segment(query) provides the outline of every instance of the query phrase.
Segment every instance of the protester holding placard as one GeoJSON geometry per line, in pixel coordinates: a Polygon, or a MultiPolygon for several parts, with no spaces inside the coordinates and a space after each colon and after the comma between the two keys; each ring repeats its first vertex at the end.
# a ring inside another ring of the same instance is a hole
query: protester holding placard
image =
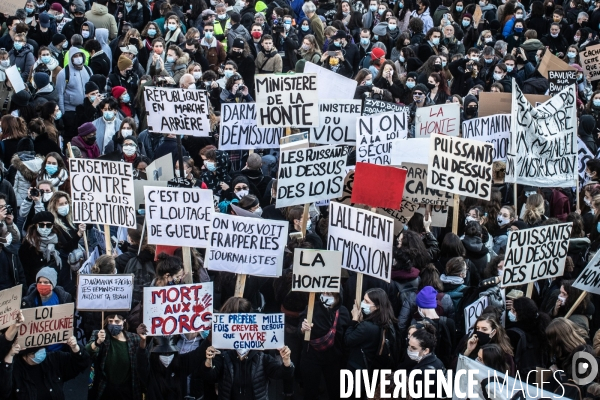
{"type": "Polygon", "coordinates": [[[0,276],[4,277],[4,279],[0,279],[0,290],[7,289],[22,284],[23,295],[27,290],[27,286],[26,275],[17,253],[8,241],[12,242],[11,234],[8,230],[5,224],[0,224],[0,276]]]}

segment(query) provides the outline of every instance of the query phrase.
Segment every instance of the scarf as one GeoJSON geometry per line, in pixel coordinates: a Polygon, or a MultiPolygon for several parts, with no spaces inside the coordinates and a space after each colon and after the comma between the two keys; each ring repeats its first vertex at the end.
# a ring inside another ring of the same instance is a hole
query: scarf
{"type": "Polygon", "coordinates": [[[84,150],[88,156],[89,159],[94,159],[100,156],[100,152],[99,147],[98,147],[96,142],[90,145],[88,144],[82,139],[78,136],[74,138],[73,138],[72,142],[79,148],[84,150]]]}
{"type": "Polygon", "coordinates": [[[464,279],[458,276],[448,276],[444,274],[443,273],[440,277],[440,280],[444,283],[454,284],[458,284],[459,285],[464,283],[464,279]]]}
{"type": "Polygon", "coordinates": [[[152,41],[147,38],[148,39],[145,39],[144,43],[146,47],[147,50],[151,52],[153,48],[152,45],[152,41]]]}
{"type": "Polygon", "coordinates": [[[127,155],[123,153],[122,155],[123,157],[123,161],[130,163],[133,163],[137,157],[138,155],[138,153],[137,152],[130,156],[127,156],[127,155]]]}
{"type": "Polygon", "coordinates": [[[53,256],[56,263],[60,270],[62,262],[59,253],[56,249],[55,246],[58,242],[57,234],[53,233],[45,237],[40,237],[40,243],[39,247],[43,254],[45,260],[49,262],[53,256]]]}

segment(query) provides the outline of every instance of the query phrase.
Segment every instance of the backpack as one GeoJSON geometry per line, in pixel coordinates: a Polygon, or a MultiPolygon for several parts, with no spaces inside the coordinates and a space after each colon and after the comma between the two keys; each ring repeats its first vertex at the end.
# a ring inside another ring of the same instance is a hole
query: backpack
{"type": "MultiPolygon", "coordinates": [[[[69,64],[67,64],[64,69],[65,73],[65,91],[69,82],[70,74],[70,69],[69,64]]],[[[94,74],[91,69],[91,68],[86,65],[84,65],[85,70],[88,72],[90,78],[94,74]]]]}
{"type": "Polygon", "coordinates": [[[134,278],[133,297],[132,308],[136,305],[143,302],[143,289],[150,286],[155,277],[155,267],[151,260],[142,264],[138,257],[133,257],[127,262],[124,273],[127,274],[133,274],[134,278]]]}
{"type": "MultiPolygon", "coordinates": [[[[444,316],[440,316],[438,322],[436,332],[436,355],[440,361],[442,361],[445,366],[449,366],[452,359],[452,352],[454,348],[454,339],[453,341],[454,332],[451,332],[448,326],[448,318],[444,316]]],[[[423,318],[433,325],[436,326],[434,322],[428,318],[423,318]]]]}
{"type": "Polygon", "coordinates": [[[380,329],[380,335],[377,352],[367,365],[370,370],[381,369],[395,369],[400,358],[399,353],[400,345],[398,341],[400,337],[398,329],[391,322],[390,324],[380,329]]]}
{"type": "Polygon", "coordinates": [[[521,376],[522,377],[526,377],[529,371],[534,371],[538,367],[548,364],[543,359],[543,354],[535,349],[535,346],[533,342],[528,342],[525,332],[518,328],[514,327],[507,329],[507,332],[513,332],[519,336],[519,340],[514,353],[514,361],[521,376]]]}
{"type": "Polygon", "coordinates": [[[463,284],[451,291],[445,294],[449,295],[452,300],[455,312],[457,310],[461,299],[463,298],[463,291],[467,286],[463,284]]]}

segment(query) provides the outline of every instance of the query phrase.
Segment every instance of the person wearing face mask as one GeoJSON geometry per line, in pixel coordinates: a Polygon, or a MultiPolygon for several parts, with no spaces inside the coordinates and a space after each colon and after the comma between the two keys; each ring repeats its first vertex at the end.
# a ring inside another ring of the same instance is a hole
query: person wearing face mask
{"type": "MultiPolygon", "coordinates": [[[[284,15],[283,20],[283,31],[277,31],[273,33],[273,39],[274,45],[278,52],[282,55],[283,67],[283,72],[293,71],[298,60],[297,50],[300,46],[300,42],[295,30],[292,25],[292,15],[284,15]]],[[[343,46],[345,44],[340,42],[343,46]]]]}
{"type": "Polygon", "coordinates": [[[91,122],[100,117],[102,113],[98,110],[98,106],[101,102],[104,97],[100,94],[98,84],[97,86],[95,82],[90,81],[85,84],[85,97],[82,104],[78,105],[76,109],[78,120],[79,126],[80,126],[87,122],[91,122]]]}
{"type": "Polygon", "coordinates": [[[548,49],[553,54],[560,58],[565,57],[568,47],[568,43],[565,34],[561,35],[561,29],[559,23],[552,23],[550,27],[550,32],[546,35],[542,36],[541,41],[548,49]]]}
{"type": "MultiPolygon", "coordinates": [[[[125,139],[132,137],[138,139],[137,129],[138,129],[134,119],[130,118],[124,118],[119,129],[105,148],[105,154],[117,153],[119,155],[115,155],[115,160],[119,161],[124,157],[123,147],[123,143],[125,139]]],[[[136,151],[141,155],[145,155],[145,150],[143,142],[138,140],[137,148],[136,151]]]]}
{"type": "Polygon", "coordinates": [[[256,198],[258,194],[254,185],[250,183],[246,176],[242,175],[239,175],[231,180],[231,187],[226,183],[221,185],[222,190],[220,195],[219,208],[223,213],[233,214],[232,210],[230,206],[232,203],[238,205],[241,199],[250,194],[256,198]]]}
{"type": "Polygon", "coordinates": [[[204,163],[201,169],[201,179],[216,196],[222,191],[220,190],[226,191],[231,182],[231,178],[227,172],[227,165],[229,161],[227,153],[220,151],[213,145],[209,145],[200,150],[200,155],[204,163]]]}
{"type": "Polygon", "coordinates": [[[417,9],[412,12],[412,17],[417,18],[423,21],[423,29],[422,33],[426,34],[430,29],[434,27],[432,18],[430,14],[430,0],[417,0],[417,9]]]}
{"type": "Polygon", "coordinates": [[[508,233],[512,228],[513,224],[518,228],[520,226],[525,227],[521,223],[517,224],[516,212],[512,206],[504,205],[500,210],[497,216],[497,222],[499,229],[494,236],[494,242],[493,251],[497,254],[501,254],[505,249],[507,243],[508,237],[508,233]]]}
{"type": "Polygon", "coordinates": [[[478,117],[478,100],[474,95],[470,94],[465,97],[464,101],[464,105],[463,109],[461,113],[461,121],[467,120],[474,119],[478,117]]]}
{"type": "MultiPolygon", "coordinates": [[[[250,53],[250,50],[246,41],[238,37],[234,39],[230,42],[231,47],[229,53],[230,61],[226,62],[235,64],[235,70],[242,76],[244,83],[248,85],[248,91],[250,96],[254,96],[254,85],[255,65],[254,60],[250,53]]],[[[223,87],[225,86],[223,82],[223,87]]]]}
{"type": "Polygon", "coordinates": [[[27,44],[25,34],[15,34],[13,41],[13,48],[9,52],[9,59],[11,65],[16,65],[19,70],[22,77],[24,81],[28,79],[29,72],[33,66],[35,62],[35,58],[30,48],[27,44]]]}
{"type": "Polygon", "coordinates": [[[412,88],[412,102],[409,107],[409,116],[410,118],[409,125],[411,128],[412,133],[412,137],[414,137],[414,129],[415,124],[416,112],[418,108],[426,107],[434,105],[433,101],[428,97],[429,91],[427,87],[423,84],[419,83],[412,88]]]}
{"type": "Polygon", "coordinates": [[[90,354],[95,366],[93,383],[88,395],[88,399],[93,400],[142,400],[142,391],[136,354],[140,345],[140,338],[138,334],[128,332],[127,314],[123,312],[107,312],[102,324],[104,328],[93,332],[85,348],[90,354]]]}
{"type": "Polygon", "coordinates": [[[439,382],[435,379],[435,375],[430,375],[433,379],[425,379],[425,371],[430,370],[440,370],[444,371],[445,367],[442,361],[435,355],[436,346],[441,348],[442,344],[438,342],[437,337],[439,334],[436,329],[432,324],[424,324],[423,329],[417,329],[410,337],[408,341],[407,355],[412,360],[417,362],[409,373],[416,371],[421,372],[414,381],[415,385],[423,386],[424,390],[434,393],[437,390],[439,382]],[[426,383],[430,386],[425,388],[426,383]]]}
{"type": "Polygon", "coordinates": [[[478,357],[479,349],[483,346],[489,344],[495,344],[500,346],[504,355],[505,360],[509,367],[509,375],[514,376],[516,369],[513,356],[514,353],[505,330],[499,322],[495,314],[485,313],[478,317],[473,327],[473,334],[464,336],[457,346],[459,353],[474,360],[478,357]]]}
{"type": "MultiPolygon", "coordinates": [[[[197,187],[202,187],[202,182],[199,178],[200,174],[199,168],[195,167],[193,159],[190,157],[183,157],[184,177],[192,182],[192,186],[197,187]]],[[[175,171],[175,177],[180,177],[181,175],[179,164],[179,159],[175,164],[174,173],[175,171]]]]}
{"type": "MultiPolygon", "coordinates": [[[[72,303],[73,301],[72,295],[65,291],[61,286],[57,286],[58,279],[56,270],[52,267],[44,267],[39,270],[33,283],[29,285],[27,293],[22,300],[21,307],[22,309],[65,304],[72,303]]],[[[48,351],[56,351],[62,348],[62,344],[56,344],[48,347],[48,351]]]]}
{"type": "MultiPolygon", "coordinates": [[[[318,382],[322,376],[325,380],[329,398],[334,399],[340,398],[339,372],[342,366],[345,332],[351,321],[350,313],[341,303],[340,299],[341,293],[324,292],[316,296],[311,325],[306,319],[306,310],[301,313],[298,333],[303,340],[305,332],[310,332],[310,341],[302,341],[302,356],[299,366],[304,382],[318,382]]],[[[318,385],[307,385],[304,394],[304,400],[315,399],[319,397],[319,390],[318,385]]]]}
{"type": "Polygon", "coordinates": [[[440,44],[442,36],[442,32],[440,28],[434,27],[429,30],[426,35],[424,42],[420,44],[418,48],[417,55],[420,60],[424,62],[428,61],[430,57],[437,55],[441,52],[440,44]]]}
{"type": "Polygon", "coordinates": [[[0,283],[0,290],[8,289],[21,284],[22,285],[22,294],[25,295],[28,287],[25,273],[17,253],[17,249],[11,245],[20,243],[20,233],[14,222],[13,216],[7,213],[6,202],[6,196],[0,193],[0,228],[0,252],[2,255],[0,258],[0,272],[5,277],[0,283]]]}
{"type": "MultiPolygon", "coordinates": [[[[100,154],[106,154],[106,149],[114,136],[119,130],[122,124],[122,120],[119,104],[113,97],[105,97],[98,106],[102,116],[93,121],[92,124],[96,131],[96,136],[95,140],[100,151],[100,154]]],[[[126,93],[123,87],[117,87],[112,90],[116,93],[114,94],[120,93],[121,97],[126,93]]]]}
{"type": "Polygon", "coordinates": [[[205,58],[207,59],[210,69],[216,73],[220,74],[220,65],[225,62],[226,58],[227,58],[226,49],[215,37],[215,26],[211,23],[204,25],[204,36],[201,40],[200,45],[200,50],[205,58]]]}
{"type": "Polygon", "coordinates": [[[133,105],[133,94],[128,92],[127,88],[120,86],[114,86],[111,91],[113,98],[117,99],[118,105],[118,111],[120,119],[131,118],[136,119],[135,109],[133,105]]]}
{"type": "Polygon", "coordinates": [[[93,123],[87,122],[78,128],[78,136],[73,138],[71,142],[72,145],[77,147],[80,150],[82,158],[87,158],[94,159],[100,156],[101,152],[96,139],[97,134],[97,130],[93,123]]]}
{"type": "MultiPolygon", "coordinates": [[[[560,317],[564,317],[569,311],[583,292],[582,290],[573,286],[574,280],[563,280],[560,290],[556,290],[551,294],[549,295],[550,299],[556,298],[556,300],[550,314],[553,318],[560,317]]],[[[594,313],[595,309],[595,305],[591,302],[590,295],[586,294],[583,301],[580,303],[569,318],[572,321],[587,330],[589,330],[591,317],[594,313]]]]}
{"type": "Polygon", "coordinates": [[[36,179],[38,183],[42,181],[49,181],[56,190],[67,187],[65,185],[69,177],[65,164],[62,157],[58,153],[50,152],[46,156],[37,175],[36,179]]]}

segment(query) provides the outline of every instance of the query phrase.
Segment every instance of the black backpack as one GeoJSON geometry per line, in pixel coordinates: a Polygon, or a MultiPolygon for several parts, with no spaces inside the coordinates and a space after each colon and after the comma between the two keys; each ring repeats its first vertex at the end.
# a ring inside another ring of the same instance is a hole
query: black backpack
{"type": "Polygon", "coordinates": [[[525,332],[518,328],[515,327],[507,329],[509,335],[512,331],[519,336],[519,340],[515,349],[514,360],[520,375],[522,378],[527,377],[528,372],[536,369],[536,367],[542,367],[546,365],[548,360],[544,360],[544,356],[543,352],[537,351],[533,342],[529,342],[525,332]]]}
{"type": "Polygon", "coordinates": [[[127,274],[133,274],[134,276],[133,299],[132,308],[136,305],[143,302],[143,291],[144,287],[149,287],[155,277],[155,267],[151,260],[142,264],[138,257],[133,257],[127,262],[124,273],[127,274]]]}
{"type": "Polygon", "coordinates": [[[399,354],[400,345],[398,341],[400,339],[399,330],[393,323],[391,323],[384,327],[380,328],[380,334],[377,351],[374,357],[367,364],[370,370],[381,369],[395,369],[400,359],[399,354]]]}

